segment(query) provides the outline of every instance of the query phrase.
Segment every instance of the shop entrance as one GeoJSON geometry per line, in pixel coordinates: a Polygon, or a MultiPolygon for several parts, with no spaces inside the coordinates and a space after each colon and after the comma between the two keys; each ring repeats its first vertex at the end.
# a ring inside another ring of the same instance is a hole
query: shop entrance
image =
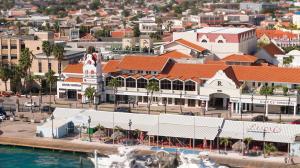
{"type": "Polygon", "coordinates": [[[215,109],[220,110],[226,110],[228,108],[229,98],[231,98],[227,95],[222,93],[213,93],[215,94],[211,94],[210,97],[209,106],[215,109]]]}

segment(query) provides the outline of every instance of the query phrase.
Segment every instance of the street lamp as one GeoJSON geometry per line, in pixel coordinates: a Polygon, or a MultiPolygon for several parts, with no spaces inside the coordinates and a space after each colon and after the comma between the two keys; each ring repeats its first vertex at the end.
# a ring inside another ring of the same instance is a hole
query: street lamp
{"type": "Polygon", "coordinates": [[[53,113],[50,118],[52,122],[52,137],[54,140],[54,136],[53,125],[53,120],[55,119],[53,113]]]}
{"type": "Polygon", "coordinates": [[[220,138],[219,135],[220,137],[221,128],[222,127],[218,126],[218,133],[217,142],[217,146],[219,154],[220,154],[220,149],[219,145],[220,141],[219,143],[220,140],[220,138]]]}
{"type": "Polygon", "coordinates": [[[167,102],[167,98],[163,98],[164,107],[164,111],[166,115],[166,108],[167,102]]]}
{"type": "Polygon", "coordinates": [[[132,123],[131,119],[129,119],[129,124],[128,122],[129,129],[128,138],[129,136],[128,140],[130,137],[130,135],[132,123]]]}
{"type": "Polygon", "coordinates": [[[88,122],[88,127],[89,141],[91,142],[90,128],[91,118],[89,115],[88,122]]]}

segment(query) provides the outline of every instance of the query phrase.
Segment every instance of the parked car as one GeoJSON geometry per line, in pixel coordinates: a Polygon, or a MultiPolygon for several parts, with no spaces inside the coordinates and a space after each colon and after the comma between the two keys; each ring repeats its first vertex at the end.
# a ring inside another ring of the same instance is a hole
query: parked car
{"type": "Polygon", "coordinates": [[[24,105],[26,107],[37,107],[38,106],[36,102],[31,102],[33,103],[29,102],[25,102],[24,105]]]}
{"type": "Polygon", "coordinates": [[[250,120],[253,121],[269,121],[268,117],[263,115],[259,115],[254,117],[250,120]]]}
{"type": "Polygon", "coordinates": [[[6,117],[7,116],[1,113],[0,116],[0,120],[2,123],[3,119],[4,121],[6,117]]]}
{"type": "Polygon", "coordinates": [[[55,109],[55,107],[51,107],[47,105],[45,107],[44,105],[41,109],[41,112],[53,112],[55,109]]]}
{"type": "Polygon", "coordinates": [[[292,124],[300,124],[300,119],[296,119],[298,120],[295,120],[289,123],[292,124]]]}
{"type": "Polygon", "coordinates": [[[120,112],[131,113],[131,109],[128,107],[117,107],[116,110],[116,112],[120,112]]]}
{"type": "Polygon", "coordinates": [[[195,114],[192,112],[183,112],[182,115],[194,116],[195,114]]]}

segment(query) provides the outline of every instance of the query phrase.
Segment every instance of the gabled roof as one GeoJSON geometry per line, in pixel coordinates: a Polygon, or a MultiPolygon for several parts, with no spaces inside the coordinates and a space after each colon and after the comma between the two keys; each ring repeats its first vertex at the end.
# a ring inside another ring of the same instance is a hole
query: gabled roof
{"type": "Polygon", "coordinates": [[[79,39],[82,41],[97,41],[97,39],[89,33],[84,36],[79,39]]]}
{"type": "Polygon", "coordinates": [[[221,59],[222,61],[229,62],[247,62],[254,63],[257,59],[258,58],[252,55],[245,55],[233,54],[231,55],[224,57],[226,58],[221,59]]]}
{"type": "Polygon", "coordinates": [[[136,70],[155,71],[162,71],[167,63],[169,59],[170,58],[165,57],[151,56],[147,56],[139,55],[141,56],[133,55],[131,56],[125,56],[120,62],[118,66],[118,69],[123,70],[136,70]]]}
{"type": "Polygon", "coordinates": [[[276,39],[282,38],[286,38],[290,39],[297,38],[297,35],[290,32],[286,32],[279,30],[272,30],[260,29],[256,29],[256,34],[257,38],[259,38],[263,36],[264,35],[265,35],[270,38],[273,39],[278,38],[276,39]]]}
{"type": "Polygon", "coordinates": [[[279,47],[273,43],[271,41],[271,43],[262,47],[262,49],[263,49],[272,56],[274,57],[276,55],[281,55],[285,54],[283,50],[279,47]]]}
{"type": "Polygon", "coordinates": [[[117,72],[118,70],[118,66],[120,62],[120,60],[111,60],[107,62],[104,67],[103,70],[104,73],[108,73],[117,72]]]}
{"type": "Polygon", "coordinates": [[[207,49],[204,48],[199,45],[196,44],[183,39],[179,39],[174,41],[189,48],[197,51],[200,52],[207,50],[207,49]]]}
{"type": "Polygon", "coordinates": [[[159,57],[163,57],[176,59],[185,58],[192,58],[192,56],[190,55],[185,54],[181,52],[174,50],[160,55],[159,56],[159,57]]]}
{"type": "Polygon", "coordinates": [[[76,82],[81,83],[83,81],[82,78],[68,77],[70,78],[67,78],[63,81],[66,82],[76,82]]]}

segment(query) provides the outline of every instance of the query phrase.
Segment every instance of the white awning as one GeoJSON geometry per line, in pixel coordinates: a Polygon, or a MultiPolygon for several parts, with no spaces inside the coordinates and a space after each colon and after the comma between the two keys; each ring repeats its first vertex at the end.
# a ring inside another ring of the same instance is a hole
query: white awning
{"type": "Polygon", "coordinates": [[[286,124],[256,122],[238,121],[225,120],[224,125],[220,134],[220,137],[228,137],[234,139],[243,139],[249,137],[250,137],[254,140],[259,141],[263,141],[283,143],[294,143],[295,139],[295,136],[300,133],[300,125],[286,124]]]}

